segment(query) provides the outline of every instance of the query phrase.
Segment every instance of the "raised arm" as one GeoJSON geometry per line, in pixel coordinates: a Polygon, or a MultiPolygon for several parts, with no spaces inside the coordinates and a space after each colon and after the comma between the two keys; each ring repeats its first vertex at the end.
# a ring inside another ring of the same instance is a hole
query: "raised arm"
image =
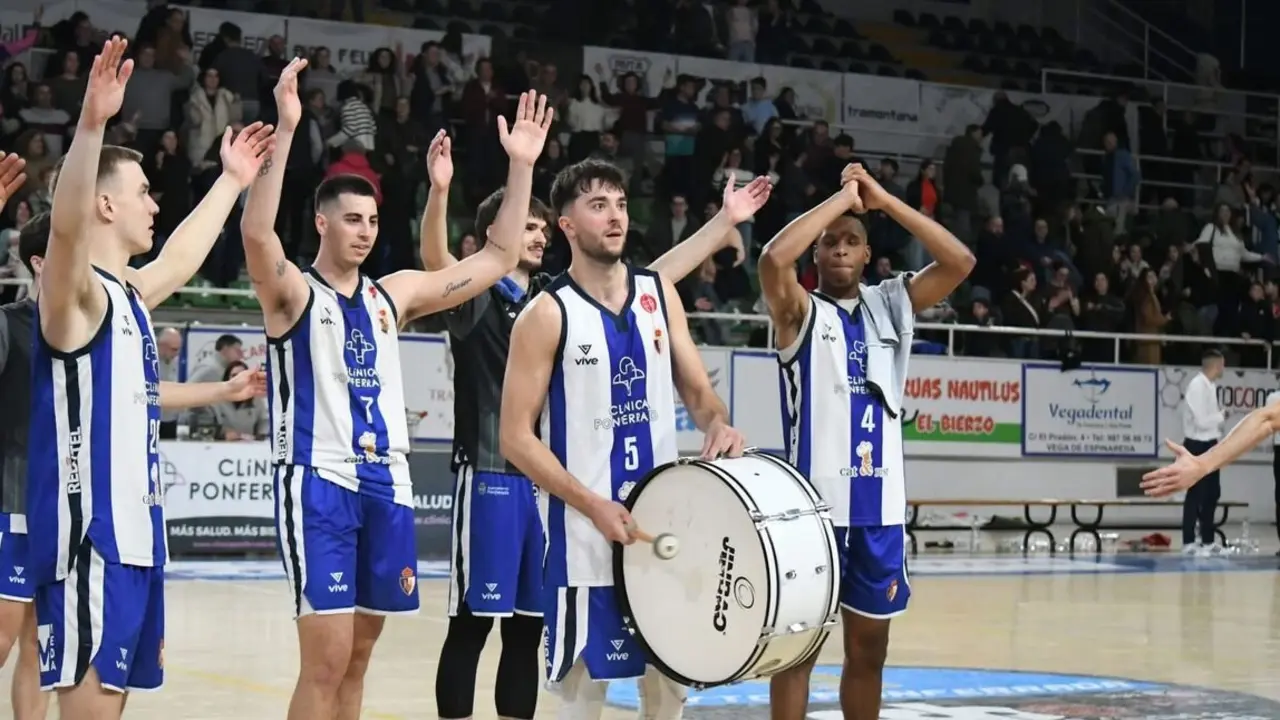
{"type": "Polygon", "coordinates": [[[429,271],[442,270],[458,262],[450,253],[448,245],[447,219],[449,188],[453,173],[453,166],[451,154],[451,140],[445,131],[441,129],[432,140],[427,155],[427,167],[430,185],[426,206],[421,225],[420,252],[424,268],[429,271]]]}
{"type": "Polygon", "coordinates": [[[196,274],[223,231],[228,217],[240,195],[253,181],[274,145],[273,127],[256,121],[233,138],[230,126],[224,132],[220,151],[223,172],[203,199],[170,236],[156,259],[137,271],[135,283],[139,288],[149,309],[158,306],[184,285],[196,274]]]}
{"type": "Polygon", "coordinates": [[[851,180],[851,169],[847,167],[842,176],[842,189],[823,202],[789,223],[763,249],[759,265],[759,276],[762,293],[770,316],[775,323],[778,346],[783,347],[789,346],[799,332],[808,309],[808,295],[798,278],[796,263],[812,246],[825,229],[847,212],[862,213],[863,209],[856,182],[851,180]]]}
{"type": "Polygon", "coordinates": [[[1166,439],[1166,446],[1173,452],[1175,461],[1167,466],[1144,474],[1141,486],[1148,496],[1165,497],[1189,488],[1209,473],[1220,469],[1233,462],[1265,440],[1280,432],[1280,404],[1268,404],[1252,411],[1233,428],[1224,439],[1200,456],[1192,455],[1185,447],[1166,439]]]}
{"type": "Polygon", "coordinates": [[[909,279],[908,290],[914,312],[918,312],[932,307],[950,295],[969,274],[977,261],[972,251],[943,226],[883,189],[861,164],[853,165],[852,174],[859,187],[859,191],[867,209],[883,211],[911,235],[919,240],[934,261],[909,279]]]}
{"type": "Polygon", "coordinates": [[[266,373],[261,370],[244,371],[227,381],[195,383],[161,382],[159,386],[159,401],[162,408],[167,410],[184,409],[209,406],[219,403],[240,401],[265,396],[266,388],[266,373]]]}
{"type": "Polygon", "coordinates": [[[300,271],[285,255],[281,242],[274,229],[280,201],[286,162],[302,114],[297,88],[297,74],[306,67],[307,60],[294,58],[282,72],[274,90],[278,114],[274,152],[262,164],[257,177],[251,185],[242,216],[241,228],[248,273],[263,311],[268,333],[275,335],[291,326],[301,314],[308,296],[308,286],[300,271]]]}
{"type": "Polygon", "coordinates": [[[522,247],[522,239],[532,195],[533,165],[542,150],[554,113],[547,105],[546,98],[532,91],[521,95],[515,121],[509,131],[505,118],[498,116],[498,127],[500,139],[510,159],[508,176],[503,200],[483,248],[471,256],[437,272],[402,271],[382,279],[382,285],[401,311],[401,322],[459,305],[485,291],[517,267],[522,247]]]}
{"type": "Polygon", "coordinates": [[[16,154],[0,152],[0,210],[4,209],[8,199],[14,197],[24,185],[27,179],[25,172],[25,160],[16,154]]]}
{"type": "Polygon", "coordinates": [[[552,378],[563,321],[559,307],[554,297],[544,294],[535,298],[517,319],[511,334],[500,416],[500,452],[544,491],[562,500],[577,512],[592,519],[598,529],[611,541],[626,543],[632,541],[629,534],[630,516],[621,506],[591,491],[569,473],[550,449],[535,433],[552,378]]]}
{"type": "Polygon", "coordinates": [[[729,415],[727,407],[716,392],[689,331],[686,314],[680,302],[674,300],[677,296],[673,282],[663,278],[664,297],[671,299],[666,302],[668,331],[675,386],[697,428],[705,434],[701,457],[710,460],[725,456],[736,457],[742,454],[745,444],[743,435],[729,425],[729,415]]]}
{"type": "Polygon", "coordinates": [[[88,233],[99,202],[96,191],[106,123],[121,109],[126,85],[133,69],[133,60],[123,60],[127,44],[125,40],[112,37],[105,42],[101,54],[95,57],[88,75],[82,109],[75,134],[59,169],[52,197],[49,240],[41,280],[40,322],[45,336],[54,347],[61,350],[73,350],[86,340],[94,320],[106,312],[106,292],[94,280],[89,251],[94,240],[88,233]]]}
{"type": "Polygon", "coordinates": [[[731,245],[736,238],[740,261],[744,259],[745,249],[741,247],[741,236],[735,232],[736,226],[752,217],[768,201],[772,187],[767,177],[759,177],[741,188],[734,190],[734,180],[731,174],[725,188],[721,210],[691,236],[684,241],[677,244],[649,265],[649,269],[659,273],[665,279],[674,283],[680,281],[697,269],[706,258],[731,245]]]}

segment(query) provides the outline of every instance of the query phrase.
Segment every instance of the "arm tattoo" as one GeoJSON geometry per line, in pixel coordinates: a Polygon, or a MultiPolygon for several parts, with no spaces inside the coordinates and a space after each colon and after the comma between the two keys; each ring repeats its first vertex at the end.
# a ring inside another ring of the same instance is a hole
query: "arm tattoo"
{"type": "Polygon", "coordinates": [[[451,282],[447,284],[442,297],[448,297],[453,293],[467,286],[472,282],[472,278],[466,278],[459,281],[451,282]]]}
{"type": "Polygon", "coordinates": [[[273,165],[273,156],[268,155],[263,162],[258,173],[258,177],[265,177],[271,169],[273,165]]]}
{"type": "Polygon", "coordinates": [[[288,261],[282,259],[276,263],[275,272],[276,277],[282,277],[285,275],[288,265],[288,261]]]}

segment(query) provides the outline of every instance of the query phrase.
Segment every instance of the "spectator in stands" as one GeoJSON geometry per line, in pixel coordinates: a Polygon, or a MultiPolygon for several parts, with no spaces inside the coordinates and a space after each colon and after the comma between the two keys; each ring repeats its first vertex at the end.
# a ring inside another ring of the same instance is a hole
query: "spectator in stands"
{"type": "Polygon", "coordinates": [[[158,29],[154,42],[156,53],[156,67],[175,73],[181,73],[184,67],[192,61],[192,43],[188,26],[186,11],[178,7],[171,7],[166,15],[164,24],[158,29]]]}
{"type": "Polygon", "coordinates": [[[414,60],[412,67],[412,82],[410,92],[410,100],[414,116],[420,122],[431,138],[440,129],[445,127],[445,119],[451,115],[457,87],[453,83],[449,73],[442,61],[442,52],[438,43],[428,42],[423,45],[420,53],[414,60]]]}
{"type": "Polygon", "coordinates": [[[949,227],[960,239],[971,246],[975,240],[973,223],[979,211],[978,189],[983,185],[981,136],[983,131],[980,126],[971,124],[966,127],[965,133],[952,139],[946,151],[943,166],[943,202],[949,206],[951,215],[949,227]]]}
{"type": "MultiPolygon", "coordinates": [[[[1200,371],[1187,385],[1182,413],[1184,430],[1184,447],[1194,455],[1201,455],[1216,445],[1220,438],[1225,417],[1219,401],[1216,384],[1224,371],[1225,359],[1220,351],[1211,348],[1203,354],[1200,371]]],[[[1182,530],[1183,554],[1212,555],[1220,554],[1221,549],[1216,543],[1214,525],[1216,508],[1221,492],[1219,473],[1214,471],[1188,489],[1184,500],[1182,530]],[[1195,532],[1199,522],[1199,543],[1195,532]]]]}
{"type": "Polygon", "coordinates": [[[620,154],[621,146],[619,137],[615,132],[608,130],[600,133],[598,147],[590,153],[591,158],[602,160],[616,166],[622,173],[625,181],[629,183],[635,176],[635,164],[632,158],[620,154]]]}
{"type": "MultiPolygon", "coordinates": [[[[683,304],[687,312],[722,312],[722,304],[716,289],[717,274],[718,270],[713,258],[707,258],[701,265],[696,275],[681,283],[683,287],[682,298],[683,304]]],[[[712,345],[726,345],[727,328],[722,321],[693,320],[690,328],[698,335],[697,339],[702,343],[712,345]]]]}
{"type": "Polygon", "coordinates": [[[30,97],[32,93],[33,85],[28,75],[26,65],[20,62],[15,62],[8,65],[5,70],[3,82],[0,82],[0,101],[10,116],[17,118],[20,111],[30,104],[30,97]]]}
{"type": "Polygon", "coordinates": [[[204,72],[197,85],[192,90],[186,106],[186,147],[189,158],[195,166],[204,161],[207,154],[216,147],[225,129],[232,124],[241,122],[242,109],[239,101],[228,89],[221,87],[221,77],[215,68],[204,72]]]}
{"type": "Polygon", "coordinates": [[[1042,126],[1031,148],[1029,155],[1030,186],[1035,190],[1033,202],[1033,212],[1041,216],[1054,215],[1060,212],[1065,203],[1075,200],[1075,183],[1071,175],[1070,161],[1075,149],[1057,121],[1052,121],[1042,126]]]}
{"type": "Polygon", "coordinates": [[[1132,286],[1150,267],[1148,262],[1144,259],[1142,249],[1138,244],[1134,243],[1127,246],[1119,267],[1119,274],[1122,285],[1127,288],[1132,286]]]}
{"type": "Polygon", "coordinates": [[[784,10],[779,0],[766,0],[765,6],[758,14],[755,53],[761,63],[781,64],[784,59],[790,38],[789,28],[791,20],[789,12],[784,10]]]}
{"type": "Polygon", "coordinates": [[[220,35],[226,47],[219,53],[212,67],[223,81],[223,86],[240,99],[242,108],[242,121],[246,123],[255,122],[261,116],[260,100],[264,87],[264,69],[261,58],[251,49],[243,46],[243,35],[240,27],[232,24],[220,35]]]}
{"type": "Polygon", "coordinates": [[[155,152],[144,157],[144,169],[151,184],[153,196],[158,206],[153,228],[154,236],[153,250],[158,253],[167,239],[190,212],[193,206],[191,194],[191,179],[193,168],[190,158],[181,148],[178,134],[173,130],[166,130],[160,137],[155,152]]]}
{"type": "Polygon", "coordinates": [[[37,129],[29,129],[17,138],[15,148],[18,153],[26,162],[27,181],[19,193],[22,198],[40,190],[40,176],[42,170],[53,167],[58,158],[49,152],[45,134],[37,129]]]}
{"type": "Polygon", "coordinates": [[[356,142],[369,151],[374,150],[376,145],[377,121],[368,104],[368,89],[362,85],[348,79],[339,84],[339,99],[340,105],[338,131],[326,139],[326,144],[330,147],[343,147],[349,142],[356,142]]]}
{"type": "Polygon", "coordinates": [[[65,53],[62,58],[59,74],[47,81],[53,93],[53,106],[67,113],[70,117],[72,123],[76,122],[79,116],[81,106],[87,83],[87,73],[80,73],[79,56],[74,53],[65,53]]]}
{"type": "MultiPolygon", "coordinates": [[[[227,375],[226,370],[234,364],[244,364],[243,343],[237,336],[230,334],[223,334],[215,340],[214,348],[215,354],[205,360],[194,371],[189,373],[188,382],[192,383],[209,382],[221,382],[227,375]]],[[[218,421],[212,407],[190,409],[187,420],[193,436],[200,430],[215,428],[218,421]]]]}
{"type": "Polygon", "coordinates": [[[725,11],[728,42],[727,59],[736,62],[755,63],[755,45],[759,27],[756,10],[749,6],[749,0],[734,0],[734,4],[725,11]]]}
{"type": "MultiPolygon", "coordinates": [[[[31,280],[31,274],[21,260],[19,249],[20,230],[34,215],[28,202],[22,200],[5,204],[5,216],[2,222],[5,227],[0,233],[0,248],[4,249],[4,262],[0,266],[0,278],[26,280],[31,280]]],[[[0,288],[0,302],[11,302],[23,299],[28,295],[28,287],[23,285],[16,288],[8,287],[0,288]]]]}
{"type": "Polygon", "coordinates": [[[38,130],[43,133],[44,139],[49,155],[55,158],[62,157],[64,145],[71,122],[70,114],[53,106],[53,94],[48,84],[41,83],[33,86],[31,104],[19,111],[18,115],[28,130],[38,130]]]}
{"type": "Polygon", "coordinates": [[[549,197],[550,189],[557,174],[570,163],[558,139],[551,137],[546,142],[543,153],[535,164],[534,193],[536,197],[549,197]]]}
{"type": "MultiPolygon", "coordinates": [[[[1112,293],[1110,280],[1105,272],[1099,272],[1094,275],[1090,291],[1086,294],[1080,313],[1080,329],[1096,332],[1109,333],[1125,332],[1124,323],[1126,311],[1123,299],[1112,293]]],[[[1114,355],[1112,341],[1104,339],[1091,339],[1083,341],[1084,360],[1092,362],[1112,362],[1116,359],[1114,355]]]]}
{"type": "MultiPolygon", "coordinates": [[[[183,341],[181,332],[172,326],[158,331],[156,342],[160,382],[179,382],[180,357],[183,341]]],[[[161,410],[160,439],[172,440],[177,438],[177,427],[181,412],[177,410],[161,410]]]]}
{"type": "Polygon", "coordinates": [[[401,97],[407,97],[412,93],[411,82],[401,61],[402,49],[398,45],[395,51],[385,47],[379,48],[371,55],[367,69],[356,81],[370,89],[370,105],[380,122],[391,120],[395,115],[396,102],[401,97]]]}
{"type": "Polygon", "coordinates": [[[1127,226],[1128,218],[1137,210],[1136,206],[1138,187],[1141,181],[1141,175],[1132,155],[1128,149],[1120,145],[1117,134],[1109,131],[1103,137],[1104,154],[1102,168],[1102,194],[1107,203],[1107,214],[1115,220],[1116,233],[1125,233],[1127,226]]]}
{"type": "MultiPolygon", "coordinates": [[[[959,347],[955,350],[963,355],[982,357],[1001,357],[1005,354],[1000,347],[997,334],[983,332],[979,333],[959,332],[956,337],[959,347]]],[[[986,328],[994,327],[1000,324],[991,312],[991,298],[985,288],[974,288],[971,294],[968,311],[961,313],[959,320],[960,324],[986,328]]]]}
{"type": "Polygon", "coordinates": [[[659,215],[648,227],[646,242],[649,251],[654,257],[658,257],[677,244],[682,242],[695,233],[702,224],[689,215],[689,204],[686,196],[677,194],[672,197],[667,206],[668,211],[659,215]]]}
{"type": "Polygon", "coordinates": [[[1245,192],[1241,186],[1241,180],[1238,168],[1228,168],[1222,178],[1217,188],[1215,196],[1215,204],[1225,205],[1234,210],[1244,207],[1246,200],[1245,192]]]}
{"type": "Polygon", "coordinates": [[[1263,256],[1249,249],[1233,227],[1233,211],[1227,204],[1220,204],[1216,207],[1213,220],[1205,225],[1194,244],[1210,249],[1213,264],[1217,272],[1219,296],[1219,308],[1215,330],[1224,335],[1235,335],[1238,331],[1238,303],[1247,291],[1248,284],[1243,273],[1243,262],[1262,262],[1263,256]]]}
{"type": "MultiPolygon", "coordinates": [[[[907,258],[906,250],[911,238],[904,228],[882,211],[871,211],[866,221],[869,240],[873,253],[888,255],[899,261],[898,265],[909,270],[917,270],[907,258]]],[[[877,175],[880,185],[892,196],[899,199],[905,199],[905,190],[896,180],[898,165],[892,158],[881,159],[877,175]]],[[[841,160],[841,138],[837,138],[837,161],[841,160]]]]}
{"type": "Polygon", "coordinates": [[[599,145],[600,133],[607,129],[608,109],[600,102],[595,83],[589,75],[583,74],[568,101],[565,122],[571,135],[568,150],[569,162],[577,162],[589,156],[599,145]]]}
{"type": "Polygon", "coordinates": [[[748,126],[750,132],[763,137],[768,135],[775,141],[780,143],[782,135],[782,128],[779,124],[776,131],[770,135],[770,123],[775,122],[778,116],[778,107],[767,94],[767,80],[763,77],[757,77],[750,82],[750,99],[742,105],[741,110],[744,121],[748,126]]]}
{"type": "MultiPolygon", "coordinates": [[[[1035,291],[1037,286],[1035,273],[1028,269],[1022,268],[1013,273],[1013,288],[1002,305],[1003,324],[1010,327],[1039,328],[1043,326],[1046,312],[1042,299],[1035,291]]],[[[1035,336],[1013,337],[1010,341],[1010,358],[1035,359],[1040,357],[1039,338],[1035,336]]]]}
{"type": "Polygon", "coordinates": [[[677,79],[675,91],[666,101],[658,115],[658,126],[664,135],[665,145],[664,182],[667,196],[682,195],[689,198],[693,189],[695,172],[694,157],[697,136],[700,128],[699,119],[700,111],[695,103],[696,83],[692,77],[681,74],[677,79]]]}
{"type": "Polygon", "coordinates": [[[806,169],[807,161],[807,152],[801,151],[782,166],[781,176],[775,196],[779,198],[783,205],[785,222],[790,222],[817,204],[817,188],[806,169]]]}
{"type": "Polygon", "coordinates": [[[476,253],[479,248],[476,236],[473,232],[466,232],[459,241],[458,248],[458,256],[459,260],[464,259],[476,253]]]}
{"type": "MultiPolygon", "coordinates": [[[[1072,330],[1076,329],[1076,322],[1081,313],[1081,306],[1074,288],[1071,268],[1063,262],[1055,262],[1040,293],[1045,310],[1044,327],[1051,329],[1072,330]]],[[[1056,353],[1057,345],[1054,338],[1042,338],[1042,348],[1049,357],[1056,353]]]]}
{"type": "MultiPolygon", "coordinates": [[[[211,407],[217,426],[217,437],[222,440],[231,441],[249,441],[266,438],[269,424],[268,412],[263,398],[252,398],[240,401],[219,403],[211,407]]],[[[251,371],[244,362],[234,362],[227,365],[223,374],[223,381],[228,381],[242,373],[251,371]]]]}
{"type": "Polygon", "coordinates": [[[98,32],[93,26],[88,15],[81,11],[75,11],[67,19],[56,24],[53,29],[56,50],[76,52],[80,58],[80,68],[91,68],[93,59],[101,49],[101,44],[97,39],[98,32]]]}
{"type": "Polygon", "coordinates": [[[381,177],[371,166],[368,156],[368,151],[363,143],[352,140],[343,145],[341,149],[342,155],[330,165],[325,175],[325,180],[341,175],[354,175],[364,178],[374,187],[376,203],[382,204],[381,177]]]}
{"type": "Polygon", "coordinates": [[[1248,191],[1249,201],[1246,208],[1245,224],[1253,228],[1255,232],[1255,249],[1272,264],[1280,263],[1280,220],[1277,216],[1277,208],[1274,189],[1268,184],[1261,184],[1256,191],[1250,185],[1248,191]]]}
{"type": "Polygon", "coordinates": [[[1012,164],[1011,153],[1016,150],[1029,148],[1033,137],[1039,128],[1039,124],[1024,107],[1013,103],[1005,92],[997,91],[993,97],[993,103],[982,127],[983,135],[990,139],[989,149],[994,161],[992,176],[995,182],[1002,185],[1012,164]]]}
{"type": "MultiPolygon", "coordinates": [[[[343,78],[331,63],[331,54],[329,48],[322,46],[313,49],[308,59],[308,65],[302,76],[302,87],[304,96],[309,96],[312,91],[317,90],[323,92],[325,98],[336,103],[338,95],[338,87],[343,78]]],[[[258,58],[254,56],[255,62],[260,62],[258,58]]]]}
{"type": "MultiPolygon", "coordinates": [[[[1240,337],[1244,339],[1263,340],[1269,343],[1276,339],[1275,321],[1271,313],[1271,307],[1266,298],[1263,283],[1251,282],[1247,294],[1241,303],[1240,316],[1240,337]]],[[[1264,348],[1253,346],[1241,348],[1241,364],[1248,367],[1267,368],[1267,356],[1264,348]]]]}
{"type": "MultiPolygon", "coordinates": [[[[172,100],[175,93],[189,89],[196,77],[194,67],[187,63],[178,74],[155,66],[156,56],[154,47],[144,45],[137,48],[134,75],[126,89],[120,117],[136,118],[135,125],[137,129],[137,147],[144,155],[150,155],[158,148],[161,136],[172,128],[172,100]]],[[[212,71],[219,77],[218,71],[212,71]]]]}
{"type": "Polygon", "coordinates": [[[1004,298],[1009,290],[1018,286],[1010,284],[1010,279],[1015,271],[1021,267],[1020,258],[1020,249],[1017,244],[1005,236],[1003,219],[997,215],[988,219],[985,226],[978,236],[975,251],[977,262],[969,278],[974,285],[985,287],[991,294],[993,298],[1004,298]]]}
{"type": "MultiPolygon", "coordinates": [[[[1171,317],[1161,306],[1157,293],[1158,277],[1149,267],[1143,270],[1133,284],[1129,295],[1128,306],[1132,311],[1134,319],[1134,332],[1138,334],[1153,335],[1162,334],[1171,317]]],[[[1148,340],[1134,342],[1132,361],[1137,364],[1156,365],[1161,364],[1161,342],[1148,340]]]]}
{"type": "MultiPolygon", "coordinates": [[[[279,35],[273,35],[267,40],[264,54],[261,58],[264,88],[273,88],[278,81],[282,72],[291,60],[292,56],[285,58],[287,48],[286,39],[279,35]]],[[[274,102],[268,102],[266,107],[262,108],[262,113],[271,113],[267,117],[274,115],[274,102]]]]}

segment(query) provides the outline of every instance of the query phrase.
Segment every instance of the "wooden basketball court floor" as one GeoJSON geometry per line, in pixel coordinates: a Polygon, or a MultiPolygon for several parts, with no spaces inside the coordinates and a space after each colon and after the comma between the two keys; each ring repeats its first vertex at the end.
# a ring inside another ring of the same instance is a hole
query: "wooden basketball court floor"
{"type": "MultiPolygon", "coordinates": [[[[1173,554],[1075,559],[1012,555],[923,556],[914,566],[911,610],[893,624],[889,665],[997,669],[1109,676],[1223,689],[1280,700],[1280,562],[1266,546],[1260,554],[1219,559],[1184,559],[1173,554]]],[[[289,592],[283,580],[179,570],[167,587],[166,687],[159,693],[133,695],[125,717],[142,720],[283,719],[298,663],[289,592]]],[[[364,718],[385,720],[435,718],[433,691],[439,650],[444,633],[447,579],[423,579],[420,583],[424,611],[415,617],[389,619],[366,681],[364,718]]],[[[492,720],[498,636],[495,631],[482,662],[477,692],[476,719],[492,720]]],[[[11,670],[4,670],[0,717],[13,717],[6,697],[11,670]]],[[[555,698],[543,692],[538,717],[554,717],[555,698]]],[[[832,641],[823,652],[823,662],[839,663],[840,644],[832,641]]],[[[635,718],[635,711],[610,707],[605,718],[635,718]]]]}

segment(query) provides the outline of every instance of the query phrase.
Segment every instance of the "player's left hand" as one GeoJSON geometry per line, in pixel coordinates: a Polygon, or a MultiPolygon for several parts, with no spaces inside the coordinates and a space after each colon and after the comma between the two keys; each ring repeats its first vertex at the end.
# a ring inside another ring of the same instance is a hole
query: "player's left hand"
{"type": "Polygon", "coordinates": [[[727,173],[728,176],[722,202],[722,210],[734,225],[747,221],[759,211],[769,199],[772,187],[768,177],[762,176],[756,178],[742,187],[735,189],[736,179],[732,173],[727,173]]]}
{"type": "Polygon", "coordinates": [[[447,188],[452,180],[454,169],[451,153],[451,139],[445,130],[440,130],[432,140],[427,153],[427,169],[431,187],[447,188]]]}
{"type": "Polygon", "coordinates": [[[265,396],[266,392],[266,373],[260,369],[252,369],[241,372],[225,382],[225,389],[228,402],[237,402],[265,396]]]}
{"type": "Polygon", "coordinates": [[[554,108],[547,108],[547,97],[530,90],[520,96],[514,120],[509,129],[506,118],[500,115],[497,120],[500,141],[511,161],[532,166],[541,154],[551,125],[554,118],[554,108]]]}
{"type": "Polygon", "coordinates": [[[25,183],[27,178],[24,172],[25,160],[13,153],[7,154],[0,151],[0,210],[3,210],[7,200],[15,195],[25,183]]]}
{"type": "Polygon", "coordinates": [[[224,173],[238,182],[242,189],[247,188],[252,184],[264,162],[274,149],[275,143],[274,126],[256,122],[244,128],[233,140],[231,127],[225,130],[222,140],[220,155],[224,173]]]}
{"type": "Polygon", "coordinates": [[[856,163],[847,168],[848,177],[857,183],[858,194],[865,210],[882,210],[892,201],[893,196],[883,188],[871,173],[861,163],[856,163]]]}
{"type": "Polygon", "coordinates": [[[702,452],[700,457],[704,460],[713,460],[723,457],[740,457],[743,453],[745,446],[745,438],[743,434],[722,420],[717,420],[710,426],[705,434],[702,452]]]}
{"type": "Polygon", "coordinates": [[[1141,487],[1149,497],[1166,497],[1191,487],[1207,474],[1208,468],[1204,462],[1181,445],[1166,439],[1166,445],[1174,455],[1174,462],[1169,465],[1147,473],[1143,476],[1141,487]]]}

